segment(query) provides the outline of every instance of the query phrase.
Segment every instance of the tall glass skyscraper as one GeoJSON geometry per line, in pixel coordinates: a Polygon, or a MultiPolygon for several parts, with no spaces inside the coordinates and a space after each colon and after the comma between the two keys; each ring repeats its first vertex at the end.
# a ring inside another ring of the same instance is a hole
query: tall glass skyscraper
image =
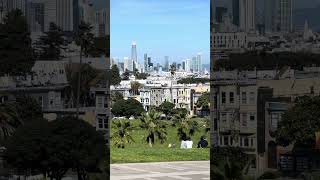
{"type": "MultiPolygon", "coordinates": [[[[137,62],[137,55],[136,42],[132,42],[131,55],[131,60],[132,60],[134,65],[135,65],[139,64],[137,62]]],[[[134,68],[135,70],[135,67],[134,68]]]]}

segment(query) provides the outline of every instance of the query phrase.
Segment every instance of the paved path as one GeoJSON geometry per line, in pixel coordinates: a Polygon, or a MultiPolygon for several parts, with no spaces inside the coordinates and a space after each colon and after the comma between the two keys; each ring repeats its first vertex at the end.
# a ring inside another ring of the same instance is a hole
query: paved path
{"type": "Polygon", "coordinates": [[[209,173],[210,169],[210,165],[209,161],[188,161],[184,162],[171,162],[149,163],[143,163],[121,164],[111,164],[111,180],[209,180],[210,178],[209,173]]]}

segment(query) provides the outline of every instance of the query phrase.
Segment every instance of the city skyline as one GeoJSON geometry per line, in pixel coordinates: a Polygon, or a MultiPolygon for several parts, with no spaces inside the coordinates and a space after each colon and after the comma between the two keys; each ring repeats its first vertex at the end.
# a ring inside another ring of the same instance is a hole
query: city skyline
{"type": "Polygon", "coordinates": [[[209,26],[210,16],[209,0],[192,0],[184,1],[180,0],[172,2],[167,0],[164,0],[168,2],[161,2],[141,0],[130,1],[124,0],[120,2],[112,0],[111,5],[111,56],[121,60],[125,57],[131,57],[131,50],[130,46],[132,42],[137,42],[137,54],[139,63],[143,63],[144,55],[146,53],[159,63],[164,64],[166,55],[170,57],[170,62],[175,61],[181,61],[186,58],[194,56],[201,51],[203,59],[203,64],[208,64],[210,59],[209,54],[209,44],[210,37],[209,26]],[[130,30],[128,34],[128,27],[130,30]]]}

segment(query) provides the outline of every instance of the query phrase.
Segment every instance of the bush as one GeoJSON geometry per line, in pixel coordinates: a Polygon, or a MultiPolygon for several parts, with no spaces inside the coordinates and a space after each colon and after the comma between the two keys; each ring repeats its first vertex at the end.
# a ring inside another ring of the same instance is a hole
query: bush
{"type": "Polygon", "coordinates": [[[268,171],[264,173],[257,179],[259,180],[274,179],[280,178],[282,176],[277,172],[268,171]]]}

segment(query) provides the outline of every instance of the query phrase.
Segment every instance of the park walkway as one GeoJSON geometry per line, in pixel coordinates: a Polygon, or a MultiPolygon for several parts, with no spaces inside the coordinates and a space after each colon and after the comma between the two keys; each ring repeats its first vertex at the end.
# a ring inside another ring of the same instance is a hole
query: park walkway
{"type": "Polygon", "coordinates": [[[170,162],[148,163],[142,163],[120,164],[111,164],[111,180],[209,180],[210,178],[209,174],[210,168],[210,161],[188,161],[182,162],[170,162]]]}

